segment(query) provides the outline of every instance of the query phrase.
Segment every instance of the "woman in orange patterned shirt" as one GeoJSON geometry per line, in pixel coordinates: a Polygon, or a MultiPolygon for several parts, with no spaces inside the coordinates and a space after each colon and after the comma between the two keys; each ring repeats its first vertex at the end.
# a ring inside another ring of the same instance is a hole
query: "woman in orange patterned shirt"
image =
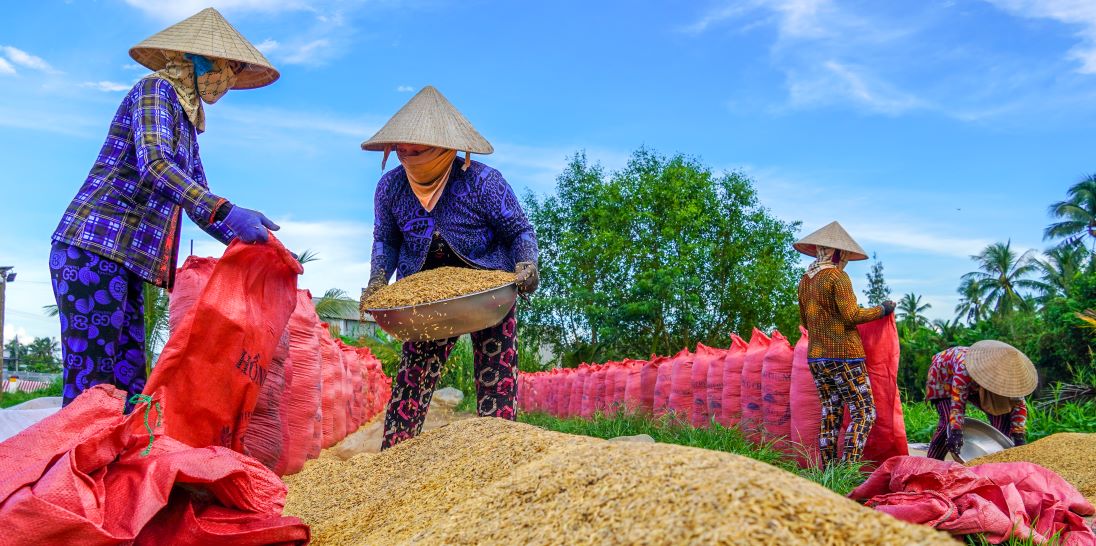
{"type": "Polygon", "coordinates": [[[849,276],[843,270],[848,261],[867,259],[866,253],[836,221],[794,244],[796,250],[816,258],[798,283],[801,322],[809,332],[808,365],[818,389],[822,406],[822,417],[819,437],[820,455],[824,466],[838,460],[846,462],[859,460],[876,415],[871,387],[864,364],[865,352],[856,326],[893,313],[895,305],[892,301],[870,308],[859,308],[849,276]],[[837,440],[846,405],[850,413],[850,422],[845,432],[844,450],[839,454],[837,440]]]}

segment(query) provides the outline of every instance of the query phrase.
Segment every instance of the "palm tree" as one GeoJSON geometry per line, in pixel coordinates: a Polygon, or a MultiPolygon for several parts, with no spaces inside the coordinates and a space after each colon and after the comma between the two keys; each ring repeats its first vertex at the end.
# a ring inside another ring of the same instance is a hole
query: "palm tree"
{"type": "Polygon", "coordinates": [[[949,345],[954,345],[958,337],[959,332],[964,328],[958,318],[951,321],[941,319],[937,319],[932,322],[933,327],[937,332],[942,340],[949,345]]]}
{"type": "Polygon", "coordinates": [[[1042,277],[1037,283],[1038,289],[1041,293],[1041,299],[1045,301],[1054,297],[1067,295],[1072,284],[1085,268],[1086,260],[1090,259],[1088,251],[1080,245],[1054,247],[1045,252],[1046,260],[1035,259],[1035,264],[1042,277]]]}
{"type": "Polygon", "coordinates": [[[922,305],[921,301],[922,297],[913,293],[908,293],[902,297],[897,306],[899,320],[909,326],[914,328],[928,324],[928,319],[922,314],[926,311],[931,308],[931,304],[926,303],[922,305]]]}
{"type": "MultiPolygon", "coordinates": [[[[330,322],[338,319],[342,319],[349,315],[357,313],[358,309],[358,302],[350,298],[345,291],[337,288],[331,288],[326,291],[315,304],[316,311],[318,315],[322,320],[330,322]]],[[[333,324],[330,327],[333,335],[339,335],[339,328],[333,324]]]]}
{"type": "Polygon", "coordinates": [[[1086,177],[1070,188],[1067,192],[1070,198],[1050,205],[1049,214],[1060,221],[1052,224],[1046,228],[1043,239],[1064,238],[1061,246],[1070,246],[1081,245],[1086,237],[1091,238],[1094,252],[1096,249],[1096,173],[1086,177]]]}
{"type": "Polygon", "coordinates": [[[998,316],[1006,315],[1017,309],[1029,308],[1030,303],[1019,291],[1024,290],[1039,290],[1039,282],[1027,278],[1036,271],[1037,267],[1032,258],[1034,251],[1030,250],[1020,254],[1013,250],[1010,241],[1005,243],[995,243],[988,246],[980,253],[971,257],[979,266],[980,270],[965,274],[962,279],[977,282],[984,305],[993,309],[993,313],[998,316]]]}
{"type": "Polygon", "coordinates": [[[964,279],[961,283],[958,291],[962,297],[956,308],[957,319],[961,319],[972,325],[985,317],[985,307],[982,300],[982,294],[983,290],[979,283],[972,279],[964,279]]]}

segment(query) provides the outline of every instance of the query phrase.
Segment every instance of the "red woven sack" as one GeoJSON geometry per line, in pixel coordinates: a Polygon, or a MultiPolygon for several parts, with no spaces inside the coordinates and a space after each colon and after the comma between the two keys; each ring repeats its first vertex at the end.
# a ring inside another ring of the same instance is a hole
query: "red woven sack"
{"type": "Polygon", "coordinates": [[[580,409],[580,416],[585,419],[589,419],[593,417],[596,411],[602,410],[605,387],[605,370],[603,366],[594,365],[589,367],[587,379],[583,387],[583,396],[580,409]]]}
{"type": "Polygon", "coordinates": [[[655,379],[654,390],[652,398],[652,412],[655,417],[660,417],[670,411],[669,402],[671,393],[673,374],[673,357],[659,357],[652,359],[651,363],[655,368],[655,379]]]}
{"type": "Polygon", "coordinates": [[[322,448],[321,377],[320,343],[318,334],[319,322],[308,290],[298,290],[297,295],[297,305],[290,318],[288,329],[290,358],[293,368],[293,375],[286,394],[286,401],[290,439],[287,446],[287,474],[296,473],[302,468],[306,460],[318,457],[322,448]]]}
{"type": "Polygon", "coordinates": [[[723,365],[722,411],[717,417],[719,423],[723,426],[729,428],[738,426],[741,420],[742,410],[742,372],[745,354],[748,344],[736,334],[732,334],[732,341],[731,346],[725,354],[723,365]]]}
{"type": "Polygon", "coordinates": [[[774,331],[771,338],[771,343],[763,359],[762,372],[762,410],[764,441],[773,442],[775,448],[788,454],[793,454],[790,441],[791,412],[790,397],[790,388],[793,359],[793,349],[788,340],[778,331],[774,331]]]}
{"type": "Polygon", "coordinates": [[[627,378],[625,384],[624,396],[621,403],[624,409],[629,412],[638,412],[642,410],[643,388],[643,371],[647,363],[646,361],[630,360],[626,360],[627,366],[627,378]]]}
{"type": "Polygon", "coordinates": [[[613,394],[615,390],[615,386],[616,376],[613,372],[619,363],[614,361],[603,364],[603,372],[605,377],[604,382],[604,391],[600,402],[601,404],[599,410],[604,412],[613,404],[613,394]]]}
{"type": "Polygon", "coordinates": [[[762,399],[761,378],[764,356],[770,344],[770,338],[759,329],[754,328],[743,361],[741,384],[741,399],[742,415],[739,427],[747,439],[758,444],[762,439],[762,399]]]}
{"type": "Polygon", "coordinates": [[[908,455],[908,445],[900,396],[897,386],[897,377],[900,353],[899,341],[894,314],[858,326],[866,355],[866,364],[876,408],[877,416],[875,423],[870,432],[864,450],[863,460],[868,462],[867,468],[873,468],[893,456],[908,455]]]}
{"type": "Polygon", "coordinates": [[[347,427],[348,434],[353,433],[362,425],[362,411],[364,404],[363,380],[361,366],[357,351],[352,347],[340,342],[340,346],[342,350],[348,373],[347,383],[350,391],[348,396],[349,412],[347,427]]]}
{"type": "Polygon", "coordinates": [[[615,413],[620,411],[624,404],[627,386],[631,367],[628,361],[622,361],[614,364],[611,368],[609,374],[612,379],[613,391],[610,395],[607,388],[607,410],[611,413],[615,413]]]}
{"type": "Polygon", "coordinates": [[[585,389],[585,385],[589,377],[589,364],[583,363],[576,370],[573,374],[570,395],[566,417],[581,417],[583,396],[585,389]]]}
{"type": "MultiPolygon", "coordinates": [[[[704,347],[710,352],[709,357],[709,364],[706,373],[706,383],[705,388],[708,407],[708,420],[719,420],[722,412],[722,401],[724,368],[729,350],[704,347]]],[[[698,347],[698,353],[702,351],[698,347]]]]}
{"type": "Polygon", "coordinates": [[[326,323],[321,323],[317,332],[319,339],[320,347],[322,384],[321,389],[322,424],[322,445],[324,449],[330,447],[342,439],[337,433],[337,421],[343,419],[338,411],[341,400],[341,354],[330,333],[326,323]]]}
{"type": "Polygon", "coordinates": [[[554,415],[558,417],[570,417],[570,412],[571,396],[576,378],[576,370],[572,368],[561,368],[554,382],[553,390],[555,397],[554,403],[552,406],[554,415]]]}
{"type": "Polygon", "coordinates": [[[692,426],[698,428],[707,427],[710,423],[711,416],[708,398],[707,380],[709,370],[712,366],[712,361],[723,356],[715,349],[698,343],[694,356],[693,366],[691,379],[693,396],[693,405],[690,416],[692,426]]]}
{"type": "Polygon", "coordinates": [[[163,434],[155,406],[165,409],[172,402],[161,395],[153,396],[153,407],[141,403],[129,416],[122,416],[125,394],[111,386],[101,385],[89,389],[70,405],[0,444],[0,520],[4,525],[3,544],[76,544],[92,546],[122,544],[307,544],[309,529],[296,518],[282,517],[286,490],[279,478],[255,460],[222,447],[193,448],[163,434]],[[189,492],[200,490],[201,506],[214,508],[195,511],[189,519],[168,518],[165,514],[182,513],[197,500],[189,492]]]}
{"type": "Polygon", "coordinates": [[[288,414],[285,402],[286,394],[286,384],[287,366],[289,358],[289,335],[284,330],[272,356],[270,365],[267,370],[266,379],[260,389],[259,396],[243,437],[244,453],[257,459],[268,468],[280,475],[285,473],[288,460],[286,445],[286,437],[288,433],[288,414]]]}
{"type": "Polygon", "coordinates": [[[182,323],[185,316],[197,301],[209,278],[217,262],[217,258],[189,256],[176,272],[174,285],[170,294],[168,320],[170,332],[174,333],[182,323]]]}
{"type": "Polygon", "coordinates": [[[821,463],[818,443],[821,419],[821,405],[817,388],[807,363],[809,343],[808,333],[804,327],[800,326],[801,337],[794,347],[789,398],[791,407],[790,439],[792,443],[791,447],[801,467],[819,467],[821,463]]]}
{"type": "Polygon", "coordinates": [[[671,361],[670,382],[670,396],[668,400],[669,411],[673,413],[676,420],[686,424],[690,423],[694,404],[692,378],[695,362],[693,353],[687,349],[683,349],[676,354],[671,361]]]}
{"type": "Polygon", "coordinates": [[[237,240],[233,241],[215,267],[207,285],[196,303],[167,343],[144,389],[145,394],[164,393],[165,399],[180,401],[164,408],[165,431],[168,435],[194,447],[221,445],[239,451],[243,449],[242,439],[268,373],[274,350],[296,304],[296,283],[302,267],[277,239],[272,236],[266,244],[245,244],[237,240]]]}

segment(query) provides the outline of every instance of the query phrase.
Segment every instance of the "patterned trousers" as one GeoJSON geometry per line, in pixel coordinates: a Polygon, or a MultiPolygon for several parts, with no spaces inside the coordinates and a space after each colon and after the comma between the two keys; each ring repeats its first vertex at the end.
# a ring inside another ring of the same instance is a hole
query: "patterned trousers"
{"type": "MultiPolygon", "coordinates": [[[[940,460],[944,460],[948,452],[947,447],[947,441],[949,433],[949,427],[951,404],[951,400],[947,398],[941,398],[928,401],[936,408],[940,418],[927,452],[927,457],[940,460]]],[[[996,416],[987,414],[990,424],[1004,435],[1011,437],[1011,413],[996,416]]]]}
{"type": "MultiPolygon", "coordinates": [[[[382,450],[420,434],[437,383],[445,363],[458,337],[441,340],[404,343],[400,366],[392,385],[392,395],[386,412],[382,450]]],[[[477,412],[479,416],[490,416],[512,420],[516,418],[515,405],[517,393],[516,308],[512,308],[500,324],[471,334],[474,356],[474,368],[477,398],[477,412]]]]}
{"type": "Polygon", "coordinates": [[[146,382],[145,335],[143,300],[143,280],[119,264],[82,249],[62,243],[53,243],[49,261],[53,288],[59,312],[64,382],[62,404],[67,405],[82,392],[97,384],[110,384],[127,393],[126,412],[130,411],[129,397],[142,391],[146,382]]]}
{"type": "Polygon", "coordinates": [[[864,359],[823,359],[808,359],[808,365],[819,393],[822,408],[819,444],[822,465],[826,466],[837,460],[844,462],[859,461],[862,456],[867,437],[876,419],[876,412],[870,382],[866,372],[864,359]],[[850,413],[850,421],[844,436],[844,447],[839,460],[838,439],[846,406],[850,413]]]}

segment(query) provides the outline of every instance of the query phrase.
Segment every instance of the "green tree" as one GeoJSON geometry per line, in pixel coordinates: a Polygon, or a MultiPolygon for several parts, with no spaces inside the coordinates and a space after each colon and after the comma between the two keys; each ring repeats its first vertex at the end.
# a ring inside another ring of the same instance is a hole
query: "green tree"
{"type": "Polygon", "coordinates": [[[982,299],[984,291],[978,281],[968,278],[962,280],[958,291],[961,296],[960,301],[956,308],[957,319],[965,320],[968,325],[973,324],[986,317],[985,306],[982,299]]]}
{"type": "Polygon", "coordinates": [[[868,299],[869,305],[874,306],[880,305],[885,301],[889,299],[891,291],[884,278],[882,262],[878,260],[876,254],[873,252],[872,257],[873,262],[869,273],[867,274],[868,286],[863,292],[868,299]]]}
{"type": "Polygon", "coordinates": [[[528,195],[526,209],[536,228],[541,248],[542,286],[522,308],[523,337],[539,336],[569,363],[670,353],[698,342],[726,346],[730,332],[776,326],[792,334],[798,322],[796,283],[801,274],[792,245],[797,225],[778,221],[758,203],[752,180],[738,172],[717,175],[696,160],[682,155],[668,157],[640,148],[622,170],[607,175],[598,165],[589,165],[584,154],[577,154],[557,181],[557,194],[541,199],[528,195]]]}
{"type": "Polygon", "coordinates": [[[14,370],[17,364],[24,365],[27,359],[28,352],[28,346],[20,341],[17,335],[13,340],[5,344],[5,348],[8,353],[8,357],[14,361],[9,368],[14,370]]]}
{"type": "Polygon", "coordinates": [[[59,343],[55,339],[46,337],[37,337],[27,347],[26,361],[28,370],[38,372],[54,372],[59,371],[60,363],[58,356],[60,349],[59,343]]]}
{"type": "Polygon", "coordinates": [[[911,293],[906,293],[898,303],[896,308],[898,320],[910,330],[929,325],[928,319],[924,316],[924,312],[931,308],[931,304],[925,303],[921,304],[922,296],[911,293]]]}
{"type": "MultiPolygon", "coordinates": [[[[343,318],[349,315],[355,315],[358,311],[358,302],[348,296],[344,290],[336,288],[330,288],[315,303],[316,312],[320,319],[328,322],[343,318]]],[[[332,334],[336,336],[340,335],[339,328],[333,324],[330,327],[332,334]]]]}
{"type": "Polygon", "coordinates": [[[1041,278],[1036,284],[1036,288],[1041,294],[1040,298],[1044,303],[1047,299],[1066,296],[1072,283],[1085,270],[1090,254],[1085,248],[1079,245],[1059,246],[1046,251],[1046,259],[1035,259],[1036,268],[1041,278]]]}
{"type": "Polygon", "coordinates": [[[1050,216],[1060,221],[1054,223],[1047,227],[1044,233],[1044,239],[1062,239],[1061,246],[1083,246],[1087,237],[1096,251],[1096,174],[1085,177],[1067,190],[1068,199],[1057,202],[1051,205],[1049,209],[1050,216]]]}
{"type": "Polygon", "coordinates": [[[1021,253],[1012,250],[1010,241],[1005,243],[995,243],[988,246],[980,253],[971,257],[979,265],[979,271],[970,272],[963,276],[964,280],[974,281],[980,290],[980,295],[984,304],[992,309],[993,314],[999,318],[1007,315],[1016,310],[1030,309],[1030,302],[1022,295],[1021,291],[1038,290],[1038,282],[1029,278],[1037,269],[1032,257],[1032,250],[1021,253]]]}

